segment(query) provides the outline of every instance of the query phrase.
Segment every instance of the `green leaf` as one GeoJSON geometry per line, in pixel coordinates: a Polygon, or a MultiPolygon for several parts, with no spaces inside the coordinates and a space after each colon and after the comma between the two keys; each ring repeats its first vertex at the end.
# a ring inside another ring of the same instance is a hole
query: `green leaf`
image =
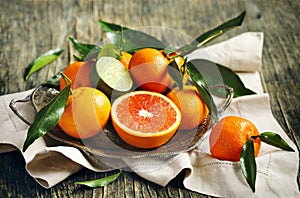
{"type": "Polygon", "coordinates": [[[244,11],[238,16],[225,22],[218,26],[204,33],[199,36],[190,44],[186,45],[182,47],[177,50],[177,53],[183,55],[187,54],[209,42],[222,35],[233,28],[237,27],[241,25],[245,17],[246,13],[246,11],[244,11]]]}
{"type": "Polygon", "coordinates": [[[98,21],[105,32],[106,32],[111,43],[116,45],[119,50],[131,53],[133,53],[142,48],[146,48],[146,47],[150,48],[161,49],[165,48],[165,44],[156,38],[150,35],[140,31],[134,30],[115,24],[106,22],[102,20],[100,20],[98,21]]]}
{"type": "Polygon", "coordinates": [[[194,60],[187,62],[187,67],[190,77],[199,84],[203,84],[201,85],[206,86],[208,85],[202,74],[202,71],[200,70],[199,69],[199,65],[194,63],[198,63],[196,62],[194,60]],[[201,71],[201,73],[199,72],[201,71]]]}
{"type": "Polygon", "coordinates": [[[242,148],[242,151],[240,157],[240,163],[242,171],[243,174],[248,184],[251,188],[253,192],[255,192],[256,174],[257,170],[255,158],[254,153],[254,149],[253,140],[251,137],[244,145],[242,148]]]}
{"type": "Polygon", "coordinates": [[[57,73],[57,74],[53,76],[49,79],[42,83],[42,85],[50,85],[55,87],[59,87],[60,85],[60,77],[61,77],[60,73],[57,73]]]}
{"type": "Polygon", "coordinates": [[[171,56],[169,55],[175,53],[178,48],[179,47],[175,47],[172,46],[164,48],[164,53],[167,57],[171,56]]]}
{"type": "MultiPolygon", "coordinates": [[[[195,59],[190,61],[202,74],[205,78],[205,80],[208,86],[219,84],[224,84],[234,89],[234,97],[236,97],[255,94],[255,92],[245,87],[243,83],[239,77],[234,71],[227,67],[215,63],[208,60],[200,59],[195,59]]],[[[223,89],[215,89],[211,91],[211,92],[216,95],[221,96],[225,96],[226,94],[225,90],[223,89]]]]}
{"type": "Polygon", "coordinates": [[[199,70],[190,62],[187,62],[187,68],[190,76],[192,80],[195,84],[198,91],[206,105],[210,111],[212,116],[215,120],[218,120],[218,116],[217,109],[216,105],[209,91],[208,91],[206,82],[203,77],[199,70]]]}
{"type": "Polygon", "coordinates": [[[119,54],[115,45],[113,44],[107,44],[103,45],[101,50],[98,55],[97,58],[98,60],[101,57],[107,56],[111,57],[116,58],[120,55],[119,54]]]}
{"type": "Polygon", "coordinates": [[[118,33],[122,31],[123,30],[127,30],[128,28],[123,26],[117,25],[119,24],[109,23],[104,21],[100,19],[98,21],[104,31],[104,32],[109,33],[118,33]]]}
{"type": "Polygon", "coordinates": [[[265,133],[261,133],[258,137],[260,138],[260,140],[268,144],[279,148],[287,151],[291,151],[294,152],[294,149],[289,146],[286,142],[286,141],[281,138],[281,136],[275,133],[271,132],[263,132],[265,133]]]}
{"type": "Polygon", "coordinates": [[[247,95],[251,95],[256,94],[255,92],[245,87],[245,86],[240,78],[234,71],[227,67],[223,66],[219,64],[216,64],[219,70],[224,82],[224,84],[234,89],[234,97],[237,97],[247,95]]]}
{"type": "Polygon", "coordinates": [[[84,185],[92,188],[101,187],[105,186],[116,180],[120,175],[122,171],[121,169],[119,172],[113,175],[103,178],[95,180],[79,182],[77,182],[74,184],[84,185]]]}
{"type": "Polygon", "coordinates": [[[41,69],[45,66],[57,59],[57,57],[65,50],[61,49],[57,49],[55,50],[51,50],[43,54],[31,62],[26,68],[24,74],[24,80],[28,80],[31,75],[37,71],[41,69]]]}
{"type": "Polygon", "coordinates": [[[66,84],[68,85],[49,103],[45,106],[37,113],[31,126],[29,127],[27,135],[25,142],[23,146],[23,152],[25,152],[28,147],[37,139],[43,136],[44,135],[56,125],[64,111],[69,94],[70,90],[70,84],[66,84]]]}
{"type": "Polygon", "coordinates": [[[88,44],[82,43],[71,37],[69,37],[69,40],[73,43],[74,47],[79,53],[85,57],[92,52],[97,51],[98,51],[99,53],[100,49],[97,45],[92,44],[88,44]]]}
{"type": "Polygon", "coordinates": [[[69,37],[69,40],[73,43],[74,47],[80,54],[79,56],[72,54],[76,61],[85,61],[91,59],[96,58],[101,49],[99,46],[92,44],[90,44],[82,43],[71,37],[69,37]]]}
{"type": "Polygon", "coordinates": [[[176,84],[179,88],[181,91],[183,88],[183,75],[181,71],[180,71],[178,66],[175,60],[174,60],[169,64],[168,68],[168,72],[169,74],[172,78],[176,84]]]}

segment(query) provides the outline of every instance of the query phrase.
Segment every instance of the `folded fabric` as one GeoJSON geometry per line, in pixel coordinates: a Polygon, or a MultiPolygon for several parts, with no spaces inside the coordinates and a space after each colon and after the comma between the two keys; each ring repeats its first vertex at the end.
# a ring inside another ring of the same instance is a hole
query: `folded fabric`
{"type": "MultiPolygon", "coordinates": [[[[220,161],[210,157],[207,139],[203,138],[201,144],[195,149],[187,153],[183,153],[169,159],[150,158],[146,159],[126,159],[112,162],[119,163],[118,167],[126,166],[127,170],[132,170],[144,178],[163,186],[184,169],[188,169],[184,184],[187,189],[210,195],[236,197],[251,196],[258,197],[263,195],[286,196],[293,197],[299,195],[296,179],[298,167],[298,151],[291,153],[276,149],[264,144],[257,159],[258,168],[257,185],[257,192],[253,194],[241,174],[238,162],[232,162],[220,161]]],[[[295,146],[289,139],[273,117],[270,108],[268,95],[263,93],[258,72],[261,66],[261,60],[263,37],[263,33],[246,33],[204,49],[210,56],[203,57],[217,62],[238,71],[245,71],[249,73],[239,73],[240,77],[246,86],[260,94],[250,96],[246,96],[234,99],[225,114],[238,115],[253,121],[258,128],[262,132],[267,130],[277,132],[296,150],[295,146]],[[217,56],[213,55],[218,52],[217,56]]],[[[23,153],[28,173],[40,184],[46,188],[51,187],[63,180],[83,167],[96,171],[107,171],[116,168],[115,163],[113,167],[106,159],[96,158],[90,154],[70,146],[62,146],[49,138],[45,137],[37,140],[23,153]]],[[[0,97],[0,110],[5,113],[0,114],[1,131],[0,142],[0,153],[12,149],[7,145],[12,145],[20,151],[27,135],[28,126],[16,116],[8,107],[9,102],[14,98],[21,99],[29,95],[32,90],[0,97]]],[[[30,102],[21,104],[17,107],[25,116],[32,120],[35,114],[30,102]]],[[[192,53],[188,58],[192,59],[201,57],[204,52],[202,48],[192,53]]]]}
{"type": "Polygon", "coordinates": [[[263,44],[263,33],[259,32],[246,32],[222,42],[203,48],[196,50],[188,55],[189,59],[205,59],[210,60],[214,62],[228,67],[235,71],[240,72],[252,72],[259,71],[261,67],[262,54],[263,44]]]}
{"type": "Polygon", "coordinates": [[[280,135],[296,152],[289,152],[281,150],[263,143],[262,142],[260,153],[256,159],[257,167],[256,192],[252,193],[243,176],[238,162],[221,161],[211,157],[209,154],[209,148],[208,141],[203,141],[203,144],[190,153],[190,158],[193,168],[189,170],[183,185],[192,190],[213,196],[232,197],[299,197],[299,192],[297,182],[297,173],[299,166],[299,154],[297,148],[282,129],[272,115],[269,98],[268,94],[258,94],[260,95],[246,96],[235,99],[227,110],[226,115],[237,115],[252,121],[256,126],[260,132],[271,131],[280,135]]]}
{"type": "Polygon", "coordinates": [[[234,100],[226,112],[226,115],[237,115],[252,121],[257,127],[260,132],[271,131],[277,133],[288,142],[296,152],[286,152],[263,143],[259,155],[256,159],[258,171],[256,185],[256,192],[252,193],[242,174],[239,162],[233,162],[217,160],[209,155],[209,148],[208,141],[202,141],[204,143],[190,153],[190,159],[193,168],[189,170],[184,181],[184,186],[189,189],[202,193],[214,196],[231,197],[299,197],[299,192],[297,182],[297,173],[299,166],[298,153],[297,148],[281,128],[272,115],[268,94],[261,94],[257,95],[240,97],[234,100]]]}

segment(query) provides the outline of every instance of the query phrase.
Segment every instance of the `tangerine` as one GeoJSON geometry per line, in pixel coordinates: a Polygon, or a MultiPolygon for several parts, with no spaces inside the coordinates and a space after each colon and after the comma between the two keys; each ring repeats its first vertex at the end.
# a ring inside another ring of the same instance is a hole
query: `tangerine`
{"type": "Polygon", "coordinates": [[[112,105],[111,115],[113,126],[120,137],[127,143],[135,147],[142,148],[154,148],[162,145],[169,141],[178,129],[181,119],[181,113],[175,104],[167,97],[157,92],[141,91],[134,91],[123,95],[116,99],[112,105]]]}
{"type": "Polygon", "coordinates": [[[129,71],[133,78],[141,89],[151,91],[162,93],[166,91],[168,87],[172,85],[173,82],[171,78],[168,74],[168,64],[169,62],[160,51],[150,48],[143,48],[134,53],[130,61],[129,66],[129,71]]]}
{"type": "Polygon", "coordinates": [[[90,74],[95,63],[94,61],[86,61],[88,62],[84,62],[84,64],[80,67],[74,80],[73,87],[73,89],[76,89],[80,87],[96,87],[96,85],[93,85],[91,81],[90,74]]]}
{"type": "Polygon", "coordinates": [[[64,112],[61,117],[58,123],[59,127],[68,135],[74,138],[79,139],[84,139],[92,137],[101,132],[108,122],[110,117],[111,105],[109,100],[105,94],[98,90],[94,88],[86,87],[81,87],[74,90],[73,91],[72,95],[69,96],[64,112]]]}
{"type": "MultiPolygon", "coordinates": [[[[253,136],[260,135],[258,130],[253,123],[246,119],[236,116],[227,116],[219,121],[212,129],[209,139],[210,149],[212,156],[218,159],[222,160],[235,161],[239,161],[243,145],[253,136]]],[[[253,139],[254,147],[254,154],[257,158],[260,148],[261,144],[260,138],[253,139]]]]}
{"type": "Polygon", "coordinates": [[[194,129],[200,125],[208,115],[209,111],[206,105],[199,94],[195,86],[187,85],[185,86],[184,86],[183,90],[181,90],[177,87],[171,90],[167,95],[167,97],[171,99],[177,106],[180,110],[182,115],[182,120],[179,129],[186,130],[194,129]]]}
{"type": "Polygon", "coordinates": [[[124,67],[128,70],[130,61],[132,57],[132,55],[130,53],[126,52],[122,52],[121,55],[118,60],[122,63],[124,67]]]}

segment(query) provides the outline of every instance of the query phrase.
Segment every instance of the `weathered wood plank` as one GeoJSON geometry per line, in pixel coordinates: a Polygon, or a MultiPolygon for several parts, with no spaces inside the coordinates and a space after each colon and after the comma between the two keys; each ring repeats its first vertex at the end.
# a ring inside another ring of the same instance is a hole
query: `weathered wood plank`
{"type": "MultiPolygon", "coordinates": [[[[176,29],[194,38],[203,32],[238,14],[246,8],[247,15],[243,26],[226,34],[215,42],[221,41],[242,32],[249,31],[263,31],[265,35],[265,40],[263,56],[263,66],[261,73],[264,90],[269,93],[273,114],[287,134],[300,146],[300,96],[299,92],[300,84],[300,29],[299,14],[300,2],[291,0],[285,1],[268,0],[264,1],[245,1],[230,0],[226,1],[208,0],[190,0],[172,1],[162,0],[140,1],[131,0],[127,1],[116,0],[86,1],[82,0],[48,1],[31,0],[25,1],[1,1],[0,13],[0,95],[22,91],[35,87],[67,65],[72,59],[72,50],[68,41],[69,35],[83,42],[92,43],[98,43],[103,35],[97,20],[101,19],[131,27],[156,26],[163,26],[176,29]],[[22,80],[24,68],[35,58],[51,48],[65,48],[63,55],[49,67],[42,69],[26,82],[22,80]]],[[[0,197],[109,197],[113,196],[118,197],[207,197],[187,190],[182,185],[184,172],[177,177],[166,187],[162,187],[147,181],[132,173],[124,172],[118,180],[107,187],[95,189],[84,188],[74,185],[75,181],[100,178],[114,173],[95,173],[85,169],[72,176],[50,189],[44,189],[40,186],[26,173],[21,155],[17,151],[0,155],[1,176],[0,181],[0,197]]]]}

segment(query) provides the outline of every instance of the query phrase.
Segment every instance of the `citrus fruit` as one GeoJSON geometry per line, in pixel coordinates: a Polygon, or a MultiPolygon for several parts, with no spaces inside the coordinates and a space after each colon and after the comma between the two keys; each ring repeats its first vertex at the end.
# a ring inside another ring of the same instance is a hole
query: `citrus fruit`
{"type": "MultiPolygon", "coordinates": [[[[73,88],[74,81],[76,77],[77,73],[79,69],[84,63],[85,62],[75,62],[70,64],[69,64],[63,72],[72,82],[71,84],[71,88],[73,88]]],[[[64,80],[62,76],[60,79],[60,90],[62,90],[66,85],[65,81],[64,80]]]]}
{"type": "Polygon", "coordinates": [[[182,116],[182,120],[179,129],[184,130],[188,130],[196,128],[202,123],[205,118],[207,118],[209,111],[207,107],[198,92],[195,86],[187,85],[185,86],[184,86],[183,90],[181,90],[177,87],[171,90],[167,95],[168,99],[169,98],[177,105],[181,112],[182,116]]]}
{"type": "Polygon", "coordinates": [[[183,57],[179,56],[174,59],[175,60],[177,65],[180,67],[184,64],[185,61],[183,57]]]}
{"type": "MultiPolygon", "coordinates": [[[[212,156],[218,159],[222,160],[235,161],[239,161],[243,145],[249,140],[251,136],[260,135],[258,130],[253,123],[246,119],[236,116],[227,116],[219,121],[212,129],[209,139],[210,149],[212,156]]],[[[261,142],[259,138],[253,139],[254,145],[254,152],[256,158],[258,154],[260,149],[261,142]]]]}
{"type": "Polygon", "coordinates": [[[132,55],[130,53],[126,52],[122,52],[120,57],[118,59],[123,65],[128,71],[130,61],[132,57],[132,55]]]}
{"type": "Polygon", "coordinates": [[[181,114],[177,106],[168,98],[160,93],[147,91],[135,91],[122,95],[113,102],[112,107],[111,115],[113,126],[120,137],[127,143],[135,147],[142,148],[154,148],[162,145],[169,141],[178,129],[181,119],[181,114]]]}
{"type": "Polygon", "coordinates": [[[168,64],[169,62],[160,51],[150,48],[143,48],[134,53],[130,61],[129,66],[129,70],[131,75],[141,89],[151,91],[162,93],[166,91],[168,87],[172,85],[172,80],[168,73],[168,64]]]}
{"type": "Polygon", "coordinates": [[[129,73],[124,67],[120,61],[115,58],[111,57],[102,57],[97,60],[95,67],[95,72],[91,72],[97,74],[97,78],[98,82],[97,88],[103,91],[103,92],[108,95],[112,95],[113,90],[115,94],[120,95],[124,93],[129,91],[132,88],[133,84],[131,77],[129,73]]]}
{"type": "Polygon", "coordinates": [[[84,62],[84,64],[80,67],[78,71],[75,79],[73,85],[73,89],[76,89],[80,87],[96,87],[96,85],[92,85],[90,77],[90,74],[92,70],[93,66],[95,63],[95,61],[86,61],[88,62],[84,62]]]}
{"type": "MultiPolygon", "coordinates": [[[[90,76],[90,74],[89,73],[92,67],[91,62],[74,62],[66,67],[66,69],[62,72],[72,81],[71,84],[71,88],[74,89],[75,89],[74,84],[76,84],[76,88],[81,87],[91,87],[90,76]]],[[[66,85],[64,80],[62,76],[60,79],[60,90],[62,90],[66,85]]]]}
{"type": "Polygon", "coordinates": [[[110,102],[106,95],[100,91],[94,88],[86,87],[80,87],[80,88],[73,90],[73,94],[69,96],[64,112],[58,123],[59,127],[68,135],[74,138],[79,139],[84,139],[92,137],[101,132],[106,125],[109,120],[110,116],[111,106],[110,102]]]}
{"type": "MultiPolygon", "coordinates": [[[[175,57],[170,59],[168,64],[170,64],[174,61],[175,61],[177,65],[179,70],[182,72],[183,72],[183,84],[186,84],[188,80],[188,73],[187,71],[183,71],[182,67],[185,63],[185,61],[183,57],[181,56],[177,56],[176,53],[173,53],[168,56],[170,57],[175,57]]],[[[163,57],[167,58],[167,56],[164,52],[164,50],[160,50],[160,52],[165,56],[163,57]]],[[[176,82],[172,82],[173,85],[176,82]]]]}

